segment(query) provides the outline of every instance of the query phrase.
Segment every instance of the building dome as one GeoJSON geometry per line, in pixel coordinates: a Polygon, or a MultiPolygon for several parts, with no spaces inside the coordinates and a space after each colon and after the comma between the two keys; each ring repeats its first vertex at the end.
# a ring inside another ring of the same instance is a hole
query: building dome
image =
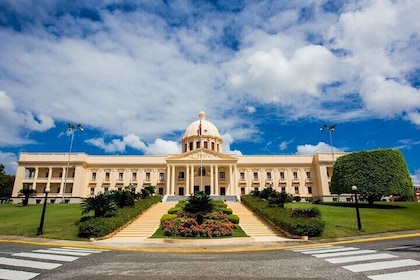
{"type": "Polygon", "coordinates": [[[206,136],[221,137],[218,130],[215,125],[211,122],[206,120],[205,117],[206,116],[205,112],[201,111],[199,114],[199,120],[197,120],[190,124],[187,128],[184,134],[184,137],[199,136],[199,132],[200,122],[201,120],[201,136],[206,136]]]}
{"type": "Polygon", "coordinates": [[[183,147],[183,152],[185,152],[200,148],[201,147],[212,150],[216,151],[221,152],[222,143],[223,141],[216,126],[211,122],[206,120],[206,114],[202,110],[199,114],[199,119],[191,123],[187,128],[182,139],[183,147]],[[201,136],[200,133],[200,123],[201,125],[201,136]]]}

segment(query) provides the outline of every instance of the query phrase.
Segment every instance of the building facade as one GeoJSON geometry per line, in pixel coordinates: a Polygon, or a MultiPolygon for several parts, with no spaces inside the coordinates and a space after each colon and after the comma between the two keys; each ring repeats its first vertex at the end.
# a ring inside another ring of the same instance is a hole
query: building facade
{"type": "Polygon", "coordinates": [[[41,203],[45,190],[49,190],[49,203],[78,203],[84,198],[101,193],[114,190],[121,190],[129,185],[137,191],[147,186],[155,186],[158,193],[166,198],[170,196],[188,196],[201,190],[211,196],[237,196],[248,194],[253,190],[260,190],[269,187],[306,199],[320,199],[326,201],[331,201],[336,199],[329,191],[333,162],[340,154],[323,153],[312,155],[260,155],[252,156],[224,154],[222,150],[223,141],[216,126],[205,118],[205,112],[199,112],[199,118],[188,126],[182,138],[182,153],[173,155],[149,156],[118,156],[90,155],[83,153],[22,153],[19,158],[12,198],[14,203],[20,202],[19,191],[24,187],[35,189],[38,194],[30,199],[30,203],[41,203]]]}

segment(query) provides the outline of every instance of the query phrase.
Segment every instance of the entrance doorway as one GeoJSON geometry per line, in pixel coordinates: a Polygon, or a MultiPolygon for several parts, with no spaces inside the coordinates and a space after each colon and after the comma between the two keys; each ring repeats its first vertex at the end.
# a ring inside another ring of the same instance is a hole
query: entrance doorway
{"type": "Polygon", "coordinates": [[[206,184],[205,189],[205,193],[208,195],[210,195],[210,186],[207,186],[206,184]]]}
{"type": "Polygon", "coordinates": [[[182,196],[184,195],[184,187],[179,187],[179,195],[182,196]]]}
{"type": "Polygon", "coordinates": [[[220,195],[224,195],[222,196],[226,195],[226,192],[225,187],[221,187],[220,190],[220,195]]]}

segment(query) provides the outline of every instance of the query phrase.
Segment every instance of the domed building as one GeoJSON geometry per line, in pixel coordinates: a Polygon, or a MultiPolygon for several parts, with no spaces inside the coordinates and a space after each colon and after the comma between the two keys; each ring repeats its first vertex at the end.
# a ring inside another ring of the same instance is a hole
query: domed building
{"type": "Polygon", "coordinates": [[[153,156],[141,155],[96,156],[83,153],[20,153],[12,198],[14,203],[19,203],[18,191],[24,186],[35,189],[38,194],[30,199],[30,203],[41,203],[45,189],[49,189],[49,203],[78,203],[84,198],[101,193],[114,190],[121,190],[129,185],[138,192],[146,186],[155,186],[158,193],[163,196],[163,200],[175,200],[202,191],[214,197],[239,200],[241,195],[269,187],[306,199],[319,199],[328,201],[337,199],[329,192],[330,177],[332,173],[333,160],[341,154],[290,155],[254,155],[250,156],[225,154],[222,150],[223,140],[216,126],[206,119],[206,114],[200,111],[197,119],[188,126],[181,140],[182,146],[182,154],[153,156]]]}

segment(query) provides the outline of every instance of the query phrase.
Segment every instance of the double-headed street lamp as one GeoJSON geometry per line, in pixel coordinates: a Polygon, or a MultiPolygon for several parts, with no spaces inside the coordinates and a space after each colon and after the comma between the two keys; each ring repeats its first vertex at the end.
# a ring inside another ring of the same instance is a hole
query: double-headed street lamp
{"type": "Polygon", "coordinates": [[[47,186],[44,192],[45,192],[45,195],[43,207],[41,216],[40,223],[37,233],[37,235],[42,235],[43,231],[44,221],[46,209],[48,194],[50,191],[50,190],[49,186],[47,186]]]}
{"type": "Polygon", "coordinates": [[[71,133],[71,138],[69,151],[67,165],[65,175],[64,184],[62,194],[62,203],[65,203],[65,196],[66,186],[68,175],[70,160],[72,149],[73,142],[74,138],[74,133],[76,130],[83,131],[81,124],[74,125],[70,123],[68,123],[68,127],[67,131],[71,133]]]}
{"type": "Polygon", "coordinates": [[[334,154],[333,147],[332,136],[332,132],[336,131],[335,130],[336,124],[330,125],[324,124],[320,129],[320,131],[323,131],[328,130],[329,132],[330,143],[332,158],[333,163],[334,161],[334,154]]]}
{"type": "Polygon", "coordinates": [[[359,231],[362,231],[362,228],[360,216],[358,202],[358,196],[357,191],[358,189],[356,185],[352,186],[352,190],[354,194],[355,198],[355,203],[356,213],[358,228],[359,231]]]}

